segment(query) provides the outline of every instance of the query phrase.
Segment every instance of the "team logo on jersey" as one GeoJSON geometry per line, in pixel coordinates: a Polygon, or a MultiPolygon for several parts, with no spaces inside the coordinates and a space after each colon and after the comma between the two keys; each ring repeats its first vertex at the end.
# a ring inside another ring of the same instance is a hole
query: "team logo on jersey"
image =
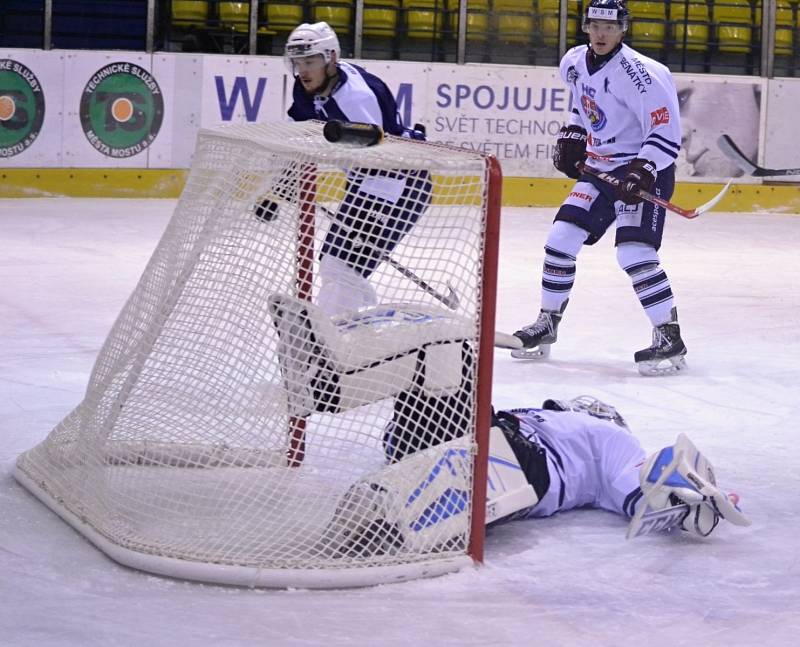
{"type": "Polygon", "coordinates": [[[80,105],[80,119],[85,135],[94,148],[104,155],[114,158],[128,158],[146,150],[156,138],[162,123],[164,111],[163,95],[157,83],[151,74],[137,65],[129,62],[116,62],[104,66],[93,75],[83,90],[80,105]]]}
{"type": "Polygon", "coordinates": [[[45,99],[40,83],[31,70],[21,63],[11,59],[0,59],[0,158],[7,158],[20,154],[34,143],[38,136],[43,123],[45,112],[45,99]]]}
{"type": "Polygon", "coordinates": [[[568,66],[566,78],[567,78],[567,82],[571,84],[576,82],[579,78],[579,74],[575,67],[576,66],[568,66]]]}
{"type": "Polygon", "coordinates": [[[667,107],[662,107],[650,113],[651,119],[651,127],[655,127],[659,125],[666,124],[670,123],[670,116],[669,111],[667,107]]]}
{"type": "Polygon", "coordinates": [[[583,85],[582,89],[583,93],[581,96],[581,105],[584,112],[587,116],[590,122],[592,130],[596,132],[601,130],[606,124],[607,118],[605,114],[594,99],[595,90],[589,86],[583,85]]]}

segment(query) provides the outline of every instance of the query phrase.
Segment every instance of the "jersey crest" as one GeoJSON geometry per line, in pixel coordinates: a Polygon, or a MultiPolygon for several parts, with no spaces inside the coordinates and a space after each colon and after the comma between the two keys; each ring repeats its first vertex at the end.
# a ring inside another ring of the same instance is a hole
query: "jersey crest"
{"type": "Polygon", "coordinates": [[[594,98],[595,89],[583,84],[582,88],[581,105],[583,110],[590,122],[592,130],[596,132],[602,130],[608,121],[605,113],[598,105],[594,98]]]}

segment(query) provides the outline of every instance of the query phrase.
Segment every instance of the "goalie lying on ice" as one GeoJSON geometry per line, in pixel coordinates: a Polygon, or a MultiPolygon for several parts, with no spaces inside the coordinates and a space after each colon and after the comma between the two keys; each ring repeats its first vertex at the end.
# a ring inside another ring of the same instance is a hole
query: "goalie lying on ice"
{"type": "MultiPolygon", "coordinates": [[[[290,410],[297,414],[319,411],[337,412],[391,396],[394,400],[394,415],[382,438],[388,465],[360,479],[343,498],[324,538],[331,550],[347,555],[443,550],[462,542],[469,510],[471,448],[463,433],[471,425],[472,375],[473,363],[468,326],[448,311],[414,305],[382,307],[362,311],[351,320],[330,320],[314,305],[281,295],[272,295],[270,307],[280,341],[281,369],[290,391],[290,410]],[[365,389],[366,380],[382,382],[382,388],[365,389]]],[[[737,506],[739,496],[719,490],[712,465],[682,433],[675,443],[648,456],[615,408],[586,395],[568,401],[546,400],[542,406],[493,412],[490,436],[486,523],[552,515],[559,511],[588,506],[619,513],[629,519],[628,537],[677,528],[702,538],[712,533],[721,518],[744,527],[750,523],[737,506]]]]}

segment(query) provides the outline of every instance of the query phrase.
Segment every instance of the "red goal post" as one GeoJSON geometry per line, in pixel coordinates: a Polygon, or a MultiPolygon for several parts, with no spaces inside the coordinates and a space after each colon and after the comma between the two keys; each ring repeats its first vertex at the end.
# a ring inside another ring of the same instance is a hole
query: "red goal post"
{"type": "Polygon", "coordinates": [[[326,142],[319,122],[238,125],[200,131],[190,177],[165,233],[100,352],[83,401],[41,443],[18,458],[15,475],[20,482],[112,558],[130,566],[170,576],[248,586],[323,588],[366,585],[440,574],[482,560],[499,233],[501,170],[494,156],[395,137],[369,148],[326,142]],[[425,177],[406,205],[417,220],[368,276],[375,303],[357,310],[324,317],[315,303],[324,283],[318,263],[332,225],[347,204],[348,227],[364,239],[377,222],[393,221],[397,214],[381,208],[390,198],[363,200],[348,193],[355,178],[425,177]],[[446,401],[444,409],[423,408],[414,423],[460,429],[455,436],[420,440],[402,460],[386,465],[386,431],[398,419],[397,398],[402,392],[423,402],[446,401]],[[267,218],[256,216],[265,199],[274,207],[267,218]],[[440,297],[449,290],[458,297],[456,304],[440,297]]]}

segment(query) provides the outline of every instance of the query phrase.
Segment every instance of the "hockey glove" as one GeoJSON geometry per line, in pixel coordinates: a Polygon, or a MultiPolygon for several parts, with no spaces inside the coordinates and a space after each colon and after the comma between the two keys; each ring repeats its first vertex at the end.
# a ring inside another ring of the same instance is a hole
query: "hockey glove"
{"type": "Polygon", "coordinates": [[[654,163],[640,158],[636,158],[629,163],[625,170],[625,175],[616,189],[615,195],[616,199],[628,205],[633,205],[642,202],[642,198],[637,195],[638,190],[649,192],[655,182],[657,174],[656,168],[654,163]]]}
{"type": "Polygon", "coordinates": [[[560,128],[553,156],[553,161],[555,168],[569,177],[577,180],[582,172],[576,167],[586,160],[587,131],[578,125],[571,125],[560,128]]]}

